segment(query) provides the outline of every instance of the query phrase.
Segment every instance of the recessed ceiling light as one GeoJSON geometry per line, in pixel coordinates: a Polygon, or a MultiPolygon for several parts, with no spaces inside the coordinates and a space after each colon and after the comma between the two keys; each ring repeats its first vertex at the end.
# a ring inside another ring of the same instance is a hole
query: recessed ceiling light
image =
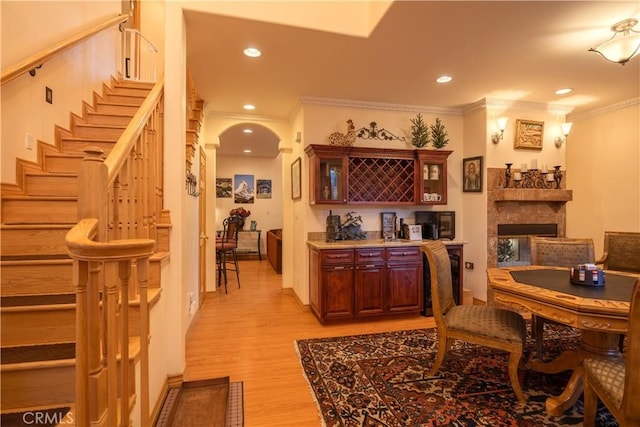
{"type": "Polygon", "coordinates": [[[261,51],[258,49],[253,47],[250,47],[245,49],[244,50],[243,52],[246,56],[254,58],[261,56],[261,51]]]}
{"type": "Polygon", "coordinates": [[[243,129],[243,131],[245,134],[249,134],[253,133],[253,130],[248,128],[247,129],[243,129]]]}
{"type": "Polygon", "coordinates": [[[246,153],[250,153],[253,151],[249,149],[244,149],[243,152],[246,153]]]}
{"type": "Polygon", "coordinates": [[[249,110],[254,110],[256,107],[254,105],[250,104],[245,104],[243,107],[244,109],[249,110]]]}
{"type": "Polygon", "coordinates": [[[563,88],[555,91],[555,94],[558,95],[564,95],[569,93],[573,91],[573,89],[571,88],[563,88]]]}
{"type": "Polygon", "coordinates": [[[447,75],[442,75],[436,79],[436,82],[441,83],[447,83],[451,81],[452,79],[452,77],[447,75]]]}

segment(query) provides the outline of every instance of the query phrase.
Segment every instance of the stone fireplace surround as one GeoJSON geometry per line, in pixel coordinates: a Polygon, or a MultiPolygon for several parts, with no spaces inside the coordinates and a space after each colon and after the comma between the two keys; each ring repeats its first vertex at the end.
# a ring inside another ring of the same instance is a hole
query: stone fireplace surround
{"type": "Polygon", "coordinates": [[[572,201],[572,190],[565,190],[566,174],[564,170],[560,189],[523,189],[511,188],[503,188],[505,168],[487,168],[487,264],[488,268],[497,267],[498,224],[557,224],[557,237],[566,237],[566,202],[572,201]]]}

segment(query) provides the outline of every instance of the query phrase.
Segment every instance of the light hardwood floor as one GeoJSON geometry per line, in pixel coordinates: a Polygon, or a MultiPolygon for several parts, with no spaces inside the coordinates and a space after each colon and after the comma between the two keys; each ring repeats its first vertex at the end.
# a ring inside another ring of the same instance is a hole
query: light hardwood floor
{"type": "Polygon", "coordinates": [[[299,339],[360,334],[430,327],[436,326],[432,318],[414,316],[395,319],[322,326],[307,307],[301,305],[290,290],[281,290],[281,276],[276,274],[267,261],[240,261],[240,278],[242,287],[238,289],[234,274],[230,276],[227,295],[222,287],[215,293],[208,293],[187,334],[185,381],[229,376],[231,381],[243,381],[245,426],[250,427],[290,426],[295,427],[317,426],[321,425],[319,414],[309,386],[304,377],[293,342],[299,339]]]}

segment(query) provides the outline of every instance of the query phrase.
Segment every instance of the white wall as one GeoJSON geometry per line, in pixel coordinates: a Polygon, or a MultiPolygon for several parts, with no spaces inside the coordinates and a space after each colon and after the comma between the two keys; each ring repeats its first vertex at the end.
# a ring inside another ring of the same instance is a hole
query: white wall
{"type": "Polygon", "coordinates": [[[596,258],[602,256],[605,231],[631,231],[640,232],[640,97],[628,102],[616,105],[579,117],[571,118],[574,122],[571,132],[562,148],[567,154],[567,187],[573,190],[574,201],[567,204],[567,236],[572,237],[589,237],[594,239],[596,258]]]}
{"type": "MultiPolygon", "coordinates": [[[[83,102],[93,103],[93,91],[102,94],[102,85],[117,73],[119,33],[116,25],[100,33],[85,43],[81,44],[45,63],[33,77],[27,73],[2,86],[1,95],[1,132],[2,182],[15,183],[15,158],[33,161],[37,159],[37,144],[30,150],[25,148],[26,133],[38,140],[53,145],[55,125],[68,129],[70,125],[69,112],[81,115],[83,102]],[[53,90],[53,105],[45,101],[45,87],[53,90]]],[[[0,2],[2,10],[1,41],[1,59],[2,69],[12,66],[65,39],[119,14],[121,5],[119,0],[94,2],[32,2],[6,1],[0,2]]]]}

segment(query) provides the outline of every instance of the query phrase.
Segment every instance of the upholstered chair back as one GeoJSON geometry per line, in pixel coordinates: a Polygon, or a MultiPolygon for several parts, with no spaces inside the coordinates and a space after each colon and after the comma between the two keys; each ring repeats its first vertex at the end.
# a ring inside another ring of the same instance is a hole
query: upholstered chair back
{"type": "Polygon", "coordinates": [[[603,257],[597,262],[603,264],[603,269],[633,272],[640,272],[640,232],[618,232],[606,231],[604,241],[604,250],[603,257]]]}
{"type": "Polygon", "coordinates": [[[531,264],[536,265],[554,266],[571,267],[580,264],[591,263],[595,263],[595,257],[594,244],[592,239],[584,238],[557,238],[530,236],[531,264]]]}

